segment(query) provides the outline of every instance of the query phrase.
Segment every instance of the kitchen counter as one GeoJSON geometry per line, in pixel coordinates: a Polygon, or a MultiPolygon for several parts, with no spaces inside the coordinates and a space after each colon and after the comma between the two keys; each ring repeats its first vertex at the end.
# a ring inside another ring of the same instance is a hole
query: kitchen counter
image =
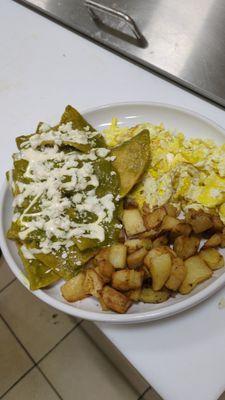
{"type": "MultiPolygon", "coordinates": [[[[1,18],[0,35],[1,56],[0,61],[0,89],[1,135],[0,160],[1,164],[0,181],[3,182],[5,172],[11,165],[11,154],[15,149],[14,138],[19,134],[32,132],[39,119],[52,123],[57,121],[66,104],[71,104],[80,110],[108,103],[127,101],[157,101],[185,107],[198,112],[216,122],[225,128],[225,114],[223,110],[159,77],[131,63],[12,1],[1,0],[0,7],[1,18]]],[[[98,323],[98,327],[150,384],[167,400],[216,400],[225,388],[224,366],[225,362],[225,309],[218,308],[218,303],[225,295],[224,288],[210,299],[191,310],[174,317],[157,322],[139,325],[118,326],[98,323]]]]}

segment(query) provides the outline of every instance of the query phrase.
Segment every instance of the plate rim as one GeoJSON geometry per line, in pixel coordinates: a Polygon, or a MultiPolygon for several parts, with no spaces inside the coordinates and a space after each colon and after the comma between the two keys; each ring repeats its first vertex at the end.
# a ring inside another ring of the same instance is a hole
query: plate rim
{"type": "MultiPolygon", "coordinates": [[[[204,288],[194,295],[183,300],[177,303],[166,306],[160,309],[131,314],[121,314],[89,311],[77,308],[53,298],[41,289],[35,291],[31,291],[25,281],[25,277],[17,265],[12,256],[7,244],[7,240],[3,228],[3,223],[4,200],[9,189],[6,179],[1,187],[0,196],[0,245],[2,252],[9,267],[20,282],[34,295],[51,306],[75,317],[100,322],[107,322],[120,324],[135,323],[142,323],[170,317],[195,306],[211,296],[225,285],[225,273],[219,277],[207,287],[204,288]]],[[[186,108],[167,103],[157,102],[136,101],[134,102],[121,102],[111,103],[89,108],[82,111],[82,114],[86,119],[90,113],[96,112],[115,107],[131,107],[139,106],[160,107],[181,112],[185,114],[198,119],[211,126],[218,131],[225,137],[225,130],[221,126],[210,119],[204,116],[199,113],[186,108]]]]}

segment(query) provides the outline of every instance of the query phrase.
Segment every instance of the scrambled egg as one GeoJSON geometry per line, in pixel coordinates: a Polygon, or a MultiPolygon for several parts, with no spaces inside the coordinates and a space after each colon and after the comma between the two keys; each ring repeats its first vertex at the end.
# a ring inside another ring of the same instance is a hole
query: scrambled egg
{"type": "Polygon", "coordinates": [[[149,168],[145,176],[132,193],[132,197],[137,201],[140,206],[146,201],[151,208],[163,205],[168,201],[181,209],[185,212],[188,208],[201,209],[213,213],[218,213],[225,224],[225,145],[217,146],[212,140],[190,139],[186,139],[182,133],[173,134],[171,131],[166,130],[162,123],[156,126],[149,123],[144,123],[132,128],[120,127],[115,117],[108,128],[103,131],[106,142],[108,146],[113,147],[132,137],[142,130],[147,128],[150,134],[151,160],[149,168]]]}

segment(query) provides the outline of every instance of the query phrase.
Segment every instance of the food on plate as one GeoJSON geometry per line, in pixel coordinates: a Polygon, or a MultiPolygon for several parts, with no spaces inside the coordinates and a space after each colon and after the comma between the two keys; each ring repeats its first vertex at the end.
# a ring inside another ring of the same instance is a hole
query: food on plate
{"type": "Polygon", "coordinates": [[[171,297],[188,294],[200,283],[210,278],[214,271],[224,266],[224,260],[219,248],[225,246],[225,145],[217,146],[210,140],[186,139],[182,133],[173,134],[161,125],[155,126],[149,123],[140,124],[132,128],[120,127],[115,118],[107,129],[98,132],[72,106],[67,106],[59,123],[53,127],[45,123],[39,123],[35,133],[21,136],[16,139],[18,150],[13,156],[13,169],[6,174],[14,195],[12,223],[8,231],[8,238],[16,242],[31,290],[47,287],[63,279],[61,294],[64,301],[75,302],[94,296],[104,312],[126,313],[133,303],[139,302],[156,304],[167,301],[171,297]]]}

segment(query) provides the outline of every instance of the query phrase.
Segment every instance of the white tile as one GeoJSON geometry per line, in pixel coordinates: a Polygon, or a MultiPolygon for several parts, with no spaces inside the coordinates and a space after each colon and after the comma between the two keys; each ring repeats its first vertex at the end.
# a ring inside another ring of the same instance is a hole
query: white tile
{"type": "Polygon", "coordinates": [[[0,317],[0,396],[4,393],[27,371],[34,365],[23,349],[14,337],[8,328],[0,317]]]}
{"type": "Polygon", "coordinates": [[[138,394],[108,360],[98,349],[84,332],[78,327],[65,339],[40,363],[40,367],[52,383],[64,400],[82,400],[86,399],[97,400],[137,400],[138,394]]]}
{"type": "Polygon", "coordinates": [[[60,399],[45,379],[37,368],[34,368],[7,393],[3,398],[3,400],[58,400],[60,399]]]}
{"type": "Polygon", "coordinates": [[[16,281],[0,293],[0,312],[26,348],[35,360],[38,361],[43,356],[66,334],[76,325],[78,321],[71,317],[49,306],[37,298],[17,281],[16,281]]]}
{"type": "Polygon", "coordinates": [[[15,277],[14,275],[9,268],[3,256],[0,256],[0,290],[2,290],[5,286],[11,282],[12,282],[15,277]]]}

